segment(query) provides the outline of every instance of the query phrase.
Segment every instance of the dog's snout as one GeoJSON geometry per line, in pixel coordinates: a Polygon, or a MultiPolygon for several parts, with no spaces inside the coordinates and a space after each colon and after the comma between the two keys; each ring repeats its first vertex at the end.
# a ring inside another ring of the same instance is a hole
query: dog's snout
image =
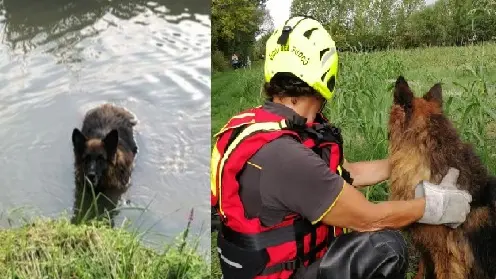
{"type": "Polygon", "coordinates": [[[96,178],[96,166],[95,162],[91,162],[88,170],[87,175],[88,179],[92,182],[95,182],[96,178]]]}
{"type": "Polygon", "coordinates": [[[94,182],[96,179],[96,173],[94,172],[89,172],[87,175],[88,179],[92,182],[94,182]]]}
{"type": "Polygon", "coordinates": [[[88,179],[89,179],[91,183],[95,183],[97,178],[96,171],[96,167],[94,163],[91,163],[88,170],[87,171],[86,175],[88,179]]]}

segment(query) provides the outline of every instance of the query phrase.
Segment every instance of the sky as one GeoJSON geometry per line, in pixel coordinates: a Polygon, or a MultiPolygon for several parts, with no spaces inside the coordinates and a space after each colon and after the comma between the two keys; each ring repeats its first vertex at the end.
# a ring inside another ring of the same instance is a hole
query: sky
{"type": "Polygon", "coordinates": [[[285,20],[289,17],[292,0],[268,0],[266,3],[266,9],[268,9],[269,10],[274,22],[274,26],[276,27],[284,23],[285,20]]]}
{"type": "MultiPolygon", "coordinates": [[[[266,7],[269,11],[274,21],[274,26],[278,26],[284,23],[285,20],[289,17],[292,0],[268,0],[266,3],[266,7]]],[[[435,2],[437,0],[425,0],[426,4],[431,4],[435,2]]]]}

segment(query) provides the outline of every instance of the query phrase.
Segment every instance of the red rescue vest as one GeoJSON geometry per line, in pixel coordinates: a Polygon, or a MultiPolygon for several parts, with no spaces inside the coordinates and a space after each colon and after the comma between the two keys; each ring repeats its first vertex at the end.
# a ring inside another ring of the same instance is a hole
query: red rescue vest
{"type": "MultiPolygon", "coordinates": [[[[278,225],[270,227],[263,226],[258,218],[247,218],[239,194],[240,186],[237,180],[237,176],[243,169],[248,160],[265,144],[284,135],[291,135],[318,154],[327,162],[332,172],[340,174],[351,184],[352,182],[348,172],[341,166],[343,161],[342,148],[342,140],[338,129],[331,126],[323,115],[319,116],[313,126],[305,123],[297,123],[293,120],[287,119],[258,107],[245,111],[231,118],[216,136],[217,140],[212,152],[211,169],[211,205],[218,211],[222,224],[220,234],[230,242],[247,250],[265,250],[268,255],[268,261],[255,278],[260,279],[280,279],[289,278],[299,266],[303,265],[307,266],[324,255],[330,242],[333,238],[349,231],[343,228],[326,226],[320,222],[314,225],[297,214],[288,217],[278,225]],[[327,127],[329,138],[318,132],[327,127]],[[302,136],[302,132],[309,136],[305,140],[302,136]]],[[[224,273],[224,278],[229,279],[224,273]]]]}

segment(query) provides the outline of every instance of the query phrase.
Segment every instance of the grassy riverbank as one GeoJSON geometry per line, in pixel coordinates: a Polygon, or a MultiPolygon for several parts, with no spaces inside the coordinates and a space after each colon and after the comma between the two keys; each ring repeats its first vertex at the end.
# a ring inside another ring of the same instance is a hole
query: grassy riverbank
{"type": "MultiPolygon", "coordinates": [[[[341,127],[343,131],[345,156],[350,161],[380,159],[387,156],[387,124],[392,97],[392,86],[398,75],[404,75],[417,95],[423,94],[435,83],[441,81],[443,85],[444,109],[461,133],[463,139],[473,143],[482,159],[489,167],[492,173],[496,173],[496,87],[496,45],[490,44],[482,46],[460,47],[438,47],[408,50],[398,50],[369,53],[344,53],[340,55],[340,70],[338,78],[338,89],[334,99],[326,108],[330,120],[341,127]]],[[[232,115],[246,108],[260,104],[263,100],[260,93],[263,76],[263,65],[258,63],[248,70],[244,69],[214,74],[212,78],[212,134],[216,133],[232,115]]],[[[387,199],[388,191],[386,182],[366,188],[364,193],[369,200],[378,201],[387,199]]],[[[212,234],[212,260],[213,278],[221,278],[215,248],[215,234],[212,234]]],[[[416,264],[415,255],[412,250],[411,269],[408,277],[413,277],[416,264]]]]}
{"type": "Polygon", "coordinates": [[[185,243],[186,236],[180,239],[175,243],[168,246],[164,244],[165,250],[162,254],[146,247],[140,242],[140,235],[134,234],[122,228],[110,228],[102,222],[91,222],[79,225],[72,225],[68,219],[63,218],[55,220],[40,218],[21,227],[0,230],[0,278],[36,279],[47,278],[53,279],[86,278],[94,278],[151,279],[186,278],[197,279],[210,278],[210,266],[196,251],[192,245],[185,243]]]}

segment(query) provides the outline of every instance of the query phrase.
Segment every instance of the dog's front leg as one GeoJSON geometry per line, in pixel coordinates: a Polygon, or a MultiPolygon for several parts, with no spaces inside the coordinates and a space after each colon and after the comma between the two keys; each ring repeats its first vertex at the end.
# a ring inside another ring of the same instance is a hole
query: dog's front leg
{"type": "Polygon", "coordinates": [[[421,256],[419,260],[417,273],[414,279],[424,279],[425,268],[424,265],[424,260],[422,256],[421,256]]]}

